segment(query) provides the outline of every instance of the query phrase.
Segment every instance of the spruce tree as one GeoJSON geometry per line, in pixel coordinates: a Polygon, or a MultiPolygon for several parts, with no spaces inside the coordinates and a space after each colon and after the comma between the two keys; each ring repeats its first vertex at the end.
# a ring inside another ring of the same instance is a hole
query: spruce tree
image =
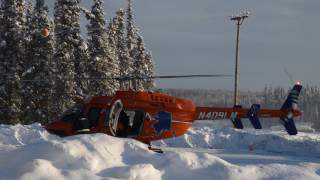
{"type": "Polygon", "coordinates": [[[74,61],[75,57],[74,55],[75,51],[74,46],[75,37],[77,37],[77,33],[79,28],[79,24],[77,23],[79,20],[79,14],[77,10],[78,5],[79,1],[77,0],[57,0],[55,4],[54,21],[55,27],[54,31],[56,44],[55,48],[54,59],[55,66],[54,67],[54,76],[55,82],[54,93],[52,101],[56,103],[54,106],[57,109],[53,109],[56,113],[60,112],[71,106],[73,104],[72,99],[75,95],[75,65],[74,61]]]}
{"type": "Polygon", "coordinates": [[[135,90],[142,90],[151,89],[154,85],[154,81],[151,79],[144,79],[147,77],[153,76],[154,74],[151,54],[146,50],[142,37],[138,34],[138,30],[134,22],[132,3],[132,0],[128,0],[127,17],[127,33],[126,38],[127,48],[129,53],[130,61],[133,61],[133,67],[132,65],[133,73],[133,77],[138,77],[138,78],[133,81],[135,90]],[[143,77],[142,79],[139,79],[139,77],[143,77]]]}
{"type": "MultiPolygon", "coordinates": [[[[23,20],[24,28],[21,30],[23,35],[23,42],[22,40],[24,51],[24,55],[22,60],[23,62],[21,65],[22,69],[21,70],[20,76],[21,80],[25,80],[26,77],[24,77],[25,73],[30,70],[30,62],[28,58],[28,54],[31,49],[29,45],[31,38],[31,29],[30,29],[32,9],[32,3],[28,0],[25,4],[21,4],[19,8],[20,9],[24,11],[24,13],[25,17],[21,20],[23,20]]],[[[20,97],[22,106],[20,115],[19,120],[20,118],[20,123],[24,124],[26,123],[25,112],[29,110],[30,108],[25,104],[26,100],[31,97],[27,95],[28,89],[27,87],[33,82],[29,81],[20,81],[21,85],[20,97]]]]}
{"type": "Polygon", "coordinates": [[[133,14],[132,5],[132,1],[130,0],[128,0],[127,16],[127,20],[126,33],[127,31],[126,39],[127,47],[130,57],[131,58],[133,59],[137,52],[134,50],[136,50],[137,42],[136,43],[137,37],[137,29],[134,24],[133,14]]]}
{"type": "Polygon", "coordinates": [[[135,89],[138,90],[150,90],[153,86],[154,88],[154,81],[155,80],[146,78],[149,77],[154,76],[154,73],[152,59],[151,55],[145,48],[142,37],[138,36],[137,40],[137,44],[136,55],[134,58],[134,77],[143,77],[140,79],[138,78],[135,82],[135,89]]]}
{"type": "MultiPolygon", "coordinates": [[[[114,22],[116,32],[116,36],[115,40],[116,44],[116,53],[118,57],[119,63],[120,77],[129,77],[132,75],[133,69],[133,62],[131,58],[130,57],[129,52],[127,46],[125,34],[124,11],[121,8],[120,10],[116,12],[116,18],[114,22]]],[[[131,88],[131,83],[127,81],[124,81],[120,82],[120,88],[124,90],[127,89],[131,88]]]]}
{"type": "Polygon", "coordinates": [[[22,71],[22,60],[24,56],[23,38],[24,22],[24,7],[23,9],[24,1],[22,0],[12,0],[8,1],[2,1],[1,7],[2,11],[1,33],[0,54],[0,75],[1,79],[0,86],[0,122],[8,124],[19,123],[20,106],[21,108],[20,90],[21,86],[20,81],[20,75],[22,71]]]}
{"type": "MultiPolygon", "coordinates": [[[[154,70],[154,66],[152,57],[151,52],[147,51],[144,59],[145,69],[145,73],[146,77],[151,77],[155,75],[154,70]]],[[[143,85],[145,90],[150,90],[155,87],[155,83],[154,79],[150,78],[149,80],[148,78],[146,79],[145,80],[143,85]]]]}
{"type": "Polygon", "coordinates": [[[24,40],[25,46],[26,51],[28,51],[29,46],[27,45],[29,44],[31,40],[31,36],[32,30],[30,29],[32,25],[33,21],[32,23],[33,10],[33,6],[31,2],[32,1],[27,1],[27,2],[24,9],[25,13],[25,28],[23,32],[24,36],[24,40]]]}
{"type": "Polygon", "coordinates": [[[4,96],[6,96],[5,88],[6,84],[6,72],[7,74],[6,67],[6,63],[8,63],[7,60],[4,59],[3,55],[4,47],[6,46],[6,42],[4,36],[5,31],[4,14],[4,6],[2,1],[0,1],[0,124],[4,123],[4,121],[6,121],[4,116],[5,114],[5,109],[4,96]]]}
{"type": "Polygon", "coordinates": [[[136,90],[140,90],[140,91],[144,90],[144,86],[143,86],[145,79],[143,79],[145,77],[145,68],[144,59],[146,55],[144,45],[141,37],[138,37],[137,42],[136,53],[134,58],[133,71],[133,77],[137,77],[137,79],[134,80],[134,89],[136,90]],[[142,77],[143,78],[142,79],[138,78],[138,77],[142,77]]]}
{"type": "Polygon", "coordinates": [[[87,18],[88,18],[90,23],[87,25],[89,38],[88,42],[90,54],[90,61],[88,65],[90,68],[89,73],[90,77],[90,81],[89,86],[91,95],[110,95],[114,93],[117,88],[117,83],[111,78],[114,78],[116,72],[117,64],[116,64],[114,51],[109,47],[108,42],[108,36],[106,28],[106,23],[104,17],[104,8],[102,0],[94,0],[94,4],[90,13],[86,13],[87,18]]]}
{"type": "MultiPolygon", "coordinates": [[[[127,17],[126,28],[126,43],[129,56],[129,61],[132,62],[132,75],[133,77],[137,77],[142,74],[138,72],[140,67],[138,61],[135,59],[137,55],[137,49],[136,36],[137,30],[134,24],[133,15],[132,5],[132,1],[130,0],[128,0],[128,7],[126,13],[127,17]]],[[[132,83],[134,89],[137,90],[143,90],[141,83],[141,80],[135,79],[133,79],[131,83],[132,83]]]]}
{"type": "Polygon", "coordinates": [[[52,104],[50,102],[53,92],[53,86],[54,84],[52,68],[54,64],[52,60],[54,47],[53,32],[53,24],[52,20],[48,17],[48,9],[45,5],[44,0],[36,0],[36,2],[31,18],[28,28],[30,32],[30,39],[28,51],[25,63],[27,71],[22,74],[23,79],[33,80],[29,81],[23,82],[23,107],[25,107],[23,115],[23,123],[27,123],[36,122],[45,123],[49,121],[52,104]],[[49,35],[47,37],[42,34],[45,30],[49,31],[49,35]]]}
{"type": "Polygon", "coordinates": [[[74,57],[73,62],[74,60],[75,86],[75,91],[76,95],[81,97],[85,97],[88,92],[88,67],[89,55],[87,42],[82,38],[80,30],[80,12],[81,14],[80,0],[70,0],[65,3],[69,4],[69,6],[68,10],[73,14],[69,17],[74,21],[70,24],[66,26],[70,26],[72,38],[70,39],[69,43],[71,43],[73,49],[74,57]]]}
{"type": "MultiPolygon", "coordinates": [[[[112,66],[113,64],[113,67],[109,69],[112,69],[112,78],[119,77],[120,77],[120,64],[119,57],[117,54],[117,36],[116,32],[117,32],[115,24],[116,20],[116,18],[113,18],[113,20],[110,20],[107,30],[107,34],[108,50],[113,61],[112,66]]],[[[110,85],[111,88],[112,86],[114,90],[119,90],[120,86],[120,81],[118,80],[112,79],[112,81],[110,85]]]]}
{"type": "Polygon", "coordinates": [[[82,98],[85,98],[89,92],[88,86],[89,82],[88,68],[89,54],[87,42],[80,36],[80,30],[77,37],[79,39],[75,41],[73,46],[74,50],[74,59],[75,71],[74,69],[75,75],[75,90],[76,96],[78,96],[82,98]]]}
{"type": "Polygon", "coordinates": [[[2,45],[2,40],[5,28],[4,23],[4,11],[2,3],[2,1],[0,1],[0,49],[2,45]]]}

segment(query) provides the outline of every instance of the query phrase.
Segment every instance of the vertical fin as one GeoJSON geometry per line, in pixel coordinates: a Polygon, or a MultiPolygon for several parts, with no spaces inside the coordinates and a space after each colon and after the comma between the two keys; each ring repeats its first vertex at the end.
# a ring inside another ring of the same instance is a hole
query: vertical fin
{"type": "MultiPolygon", "coordinates": [[[[237,117],[237,113],[235,113],[231,115],[230,119],[233,124],[235,128],[239,129],[243,129],[244,127],[240,118],[237,117]]],[[[237,109],[242,108],[242,106],[236,106],[233,108],[237,109]]]]}
{"type": "Polygon", "coordinates": [[[300,94],[302,87],[303,86],[299,84],[301,83],[296,83],[290,92],[286,100],[283,105],[282,104],[281,110],[288,110],[289,108],[290,112],[289,112],[286,117],[280,117],[281,121],[281,123],[285,128],[289,135],[296,135],[298,132],[295,125],[293,118],[293,114],[292,111],[297,109],[298,108],[297,105],[298,98],[300,94]]]}
{"type": "Polygon", "coordinates": [[[293,118],[289,118],[288,117],[284,118],[280,118],[281,120],[282,125],[284,126],[289,135],[294,135],[298,134],[298,132],[295,125],[293,118]]]}
{"type": "Polygon", "coordinates": [[[301,86],[299,82],[298,84],[295,84],[291,91],[290,91],[288,96],[286,100],[283,105],[282,104],[281,110],[286,109],[296,109],[298,98],[300,94],[302,88],[302,84],[301,86]]]}
{"type": "Polygon", "coordinates": [[[255,129],[262,129],[262,128],[259,118],[258,119],[257,113],[260,109],[260,104],[253,104],[248,112],[248,114],[247,115],[252,125],[255,129]]]}

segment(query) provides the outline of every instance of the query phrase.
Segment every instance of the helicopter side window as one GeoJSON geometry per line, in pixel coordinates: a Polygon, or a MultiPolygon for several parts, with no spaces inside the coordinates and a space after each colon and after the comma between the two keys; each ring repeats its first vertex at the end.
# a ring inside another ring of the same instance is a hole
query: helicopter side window
{"type": "Polygon", "coordinates": [[[134,120],[132,128],[132,133],[135,134],[139,134],[140,132],[141,127],[145,118],[146,114],[145,112],[141,110],[137,110],[135,114],[134,120]]]}
{"type": "Polygon", "coordinates": [[[90,127],[96,126],[98,123],[100,115],[100,113],[102,109],[100,108],[91,108],[87,114],[88,119],[90,123],[90,127]]]}
{"type": "Polygon", "coordinates": [[[83,107],[77,106],[75,106],[71,108],[64,112],[59,119],[65,122],[73,122],[77,120],[83,113],[83,107]]]}
{"type": "Polygon", "coordinates": [[[118,120],[118,128],[116,134],[117,137],[127,137],[128,135],[128,130],[130,119],[130,115],[126,112],[128,111],[122,110],[121,110],[118,120]]]}
{"type": "Polygon", "coordinates": [[[124,109],[121,100],[118,100],[114,102],[114,103],[111,107],[110,111],[108,115],[105,120],[105,122],[108,122],[111,134],[114,136],[120,137],[135,136],[139,134],[142,125],[145,117],[145,112],[141,110],[132,110],[124,109]]]}
{"type": "Polygon", "coordinates": [[[120,123],[122,127],[122,128],[117,130],[117,136],[122,137],[135,136],[139,134],[140,132],[141,126],[144,120],[145,116],[146,115],[144,111],[140,110],[122,110],[119,117],[118,123],[120,123]]]}

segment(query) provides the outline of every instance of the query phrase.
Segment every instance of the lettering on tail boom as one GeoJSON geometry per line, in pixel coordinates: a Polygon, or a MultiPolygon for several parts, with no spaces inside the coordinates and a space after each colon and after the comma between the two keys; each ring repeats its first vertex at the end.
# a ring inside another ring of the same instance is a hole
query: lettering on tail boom
{"type": "MultiPolygon", "coordinates": [[[[198,120],[211,120],[224,119],[228,119],[229,115],[228,117],[228,112],[200,112],[198,116],[198,120]]],[[[237,112],[232,112],[230,115],[230,117],[237,117],[237,112]]]]}

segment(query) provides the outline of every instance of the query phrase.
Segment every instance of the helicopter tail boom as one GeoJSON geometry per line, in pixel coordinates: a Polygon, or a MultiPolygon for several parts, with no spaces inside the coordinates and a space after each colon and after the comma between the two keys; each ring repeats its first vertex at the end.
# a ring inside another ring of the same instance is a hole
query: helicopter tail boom
{"type": "Polygon", "coordinates": [[[253,104],[250,109],[246,108],[242,108],[241,106],[237,106],[232,108],[212,107],[196,107],[196,115],[195,119],[200,120],[221,120],[230,119],[235,127],[239,129],[243,129],[243,126],[241,120],[243,118],[249,119],[252,125],[256,129],[262,129],[262,127],[259,118],[280,118],[282,124],[290,135],[297,135],[297,130],[293,118],[297,117],[302,115],[302,112],[298,109],[297,105],[298,97],[302,88],[301,84],[296,84],[292,89],[289,94],[281,109],[275,110],[277,109],[260,109],[260,104],[253,104]]]}

